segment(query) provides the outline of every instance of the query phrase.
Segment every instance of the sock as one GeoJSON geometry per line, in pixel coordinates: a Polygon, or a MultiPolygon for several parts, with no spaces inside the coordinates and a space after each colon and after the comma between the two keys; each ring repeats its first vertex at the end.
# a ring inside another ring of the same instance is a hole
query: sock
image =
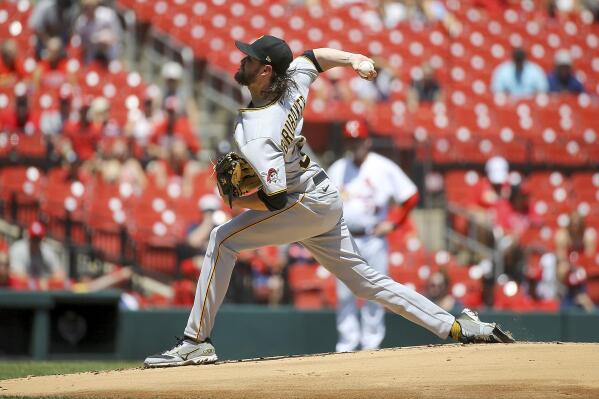
{"type": "Polygon", "coordinates": [[[184,335],[184,339],[188,341],[190,341],[197,344],[197,343],[201,343],[199,342],[194,338],[190,337],[186,335],[184,335]]]}
{"type": "Polygon", "coordinates": [[[455,340],[459,340],[461,336],[461,328],[460,324],[456,321],[455,320],[450,330],[449,336],[450,336],[455,340]]]}

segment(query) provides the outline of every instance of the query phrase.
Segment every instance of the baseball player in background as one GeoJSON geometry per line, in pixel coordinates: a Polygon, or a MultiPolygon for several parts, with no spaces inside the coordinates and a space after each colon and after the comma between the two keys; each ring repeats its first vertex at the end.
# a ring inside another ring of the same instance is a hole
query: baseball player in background
{"type": "Polygon", "coordinates": [[[322,168],[301,151],[306,139],[302,136],[303,114],[311,84],[319,73],[335,67],[350,67],[367,80],[376,77],[373,61],[366,56],[328,48],[308,50],[294,60],[287,42],[275,37],[266,35],[249,44],[236,41],[237,48],[245,54],[235,75],[236,82],[249,88],[251,103],[239,111],[234,136],[239,152],[251,165],[261,181],[262,187],[253,193],[232,199],[231,206],[248,210],[212,230],[197,287],[195,299],[182,339],[171,349],[160,354],[149,356],[144,363],[147,368],[216,362],[217,356],[210,339],[216,315],[226,293],[237,254],[241,251],[269,245],[282,245],[298,241],[311,251],[316,260],[339,278],[355,295],[377,302],[445,339],[450,336],[463,342],[513,342],[512,338],[492,323],[482,323],[474,312],[467,311],[456,318],[421,295],[371,268],[360,254],[344,220],[340,194],[322,168]]]}
{"type": "MultiPolygon", "coordinates": [[[[339,190],[343,203],[343,218],[362,256],[371,267],[382,274],[388,274],[388,251],[386,235],[405,221],[409,213],[417,203],[419,197],[416,186],[394,162],[378,154],[371,152],[372,143],[366,122],[360,120],[350,120],[344,126],[343,132],[348,155],[332,164],[328,172],[329,177],[339,190]],[[393,220],[388,220],[389,205],[401,204],[400,211],[393,220]]],[[[385,311],[382,305],[373,301],[366,301],[358,312],[357,301],[352,292],[342,281],[337,281],[337,309],[336,320],[338,333],[337,352],[356,351],[359,345],[365,350],[378,349],[385,335],[385,311]]]]}

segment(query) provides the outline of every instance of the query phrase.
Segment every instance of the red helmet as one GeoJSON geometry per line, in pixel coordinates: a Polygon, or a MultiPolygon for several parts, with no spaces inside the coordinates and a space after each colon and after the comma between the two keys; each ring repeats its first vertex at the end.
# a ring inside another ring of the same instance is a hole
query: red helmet
{"type": "Polygon", "coordinates": [[[28,233],[30,238],[38,238],[42,239],[46,236],[46,231],[45,227],[41,222],[37,221],[33,221],[30,225],[28,229],[28,233]]]}
{"type": "Polygon", "coordinates": [[[364,120],[350,120],[345,123],[344,128],[344,136],[347,138],[362,139],[366,139],[369,135],[368,126],[364,120]]]}

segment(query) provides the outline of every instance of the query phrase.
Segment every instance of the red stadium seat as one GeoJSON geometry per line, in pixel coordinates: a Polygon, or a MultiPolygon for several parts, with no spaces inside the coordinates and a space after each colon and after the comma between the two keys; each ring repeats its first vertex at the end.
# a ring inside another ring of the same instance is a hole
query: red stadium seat
{"type": "Polygon", "coordinates": [[[36,133],[31,135],[23,134],[16,135],[17,139],[14,143],[14,149],[19,158],[30,161],[37,159],[40,160],[46,158],[46,144],[45,137],[40,133],[36,133]]]}
{"type": "Polygon", "coordinates": [[[39,198],[45,177],[40,170],[34,167],[19,167],[10,167],[0,170],[0,200],[2,207],[3,217],[24,226],[28,225],[33,221],[39,219],[39,209],[40,203],[39,198]]]}

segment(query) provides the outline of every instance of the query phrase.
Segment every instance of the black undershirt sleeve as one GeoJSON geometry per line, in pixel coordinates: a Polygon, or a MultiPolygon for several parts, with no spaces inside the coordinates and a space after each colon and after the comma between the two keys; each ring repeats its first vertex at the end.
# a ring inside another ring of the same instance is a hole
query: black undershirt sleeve
{"type": "Polygon", "coordinates": [[[323,71],[316,58],[313,50],[306,50],[303,54],[303,56],[307,57],[315,66],[318,72],[320,73],[324,72],[323,71]]]}
{"type": "Polygon", "coordinates": [[[284,208],[287,204],[287,192],[285,191],[269,196],[261,189],[257,193],[259,198],[266,206],[270,211],[280,210],[284,208]]]}

